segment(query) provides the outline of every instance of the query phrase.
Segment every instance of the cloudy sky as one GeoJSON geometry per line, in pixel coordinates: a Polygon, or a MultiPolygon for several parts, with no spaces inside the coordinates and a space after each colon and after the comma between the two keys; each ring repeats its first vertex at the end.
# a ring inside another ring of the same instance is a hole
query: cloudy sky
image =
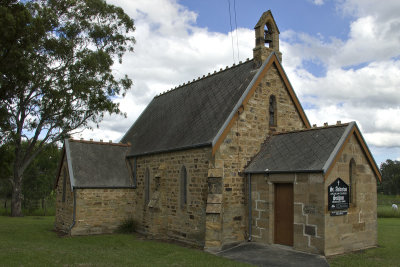
{"type": "Polygon", "coordinates": [[[85,131],[77,137],[118,141],[140,114],[155,95],[195,78],[252,57],[252,50],[254,46],[254,33],[253,28],[264,11],[271,9],[280,31],[280,49],[283,54],[283,65],[311,123],[321,125],[325,122],[334,125],[338,119],[345,123],[356,120],[378,164],[387,159],[400,159],[400,0],[377,1],[373,0],[226,0],[203,0],[199,1],[187,0],[109,0],[110,3],[121,6],[135,21],[136,26],[135,37],[137,42],[134,53],[125,55],[122,65],[114,65],[116,75],[128,74],[134,81],[133,86],[124,99],[115,99],[120,103],[120,107],[127,115],[127,119],[119,116],[106,117],[98,129],[85,131]]]}

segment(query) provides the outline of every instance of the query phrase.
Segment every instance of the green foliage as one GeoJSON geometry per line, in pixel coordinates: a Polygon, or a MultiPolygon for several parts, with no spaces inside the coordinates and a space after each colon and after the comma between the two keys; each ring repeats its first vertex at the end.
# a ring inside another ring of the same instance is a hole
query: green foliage
{"type": "Polygon", "coordinates": [[[399,266],[400,260],[400,230],[400,219],[396,218],[384,218],[382,219],[378,219],[378,248],[365,250],[357,252],[328,258],[329,265],[333,267],[338,266],[380,266],[378,267],[387,266],[399,266]]]}
{"type": "Polygon", "coordinates": [[[60,149],[54,144],[48,146],[33,160],[24,173],[23,178],[23,182],[22,191],[24,196],[24,200],[36,201],[48,198],[53,191],[55,178],[58,170],[58,165],[60,161],[61,153],[60,149]]]}
{"type": "Polygon", "coordinates": [[[134,233],[136,230],[137,225],[138,225],[136,221],[132,218],[127,218],[129,219],[125,219],[118,227],[116,232],[119,233],[126,233],[124,234],[134,233]]]}
{"type": "Polygon", "coordinates": [[[198,250],[165,243],[138,239],[133,235],[118,234],[90,236],[60,237],[52,230],[54,226],[54,217],[31,217],[15,218],[0,216],[0,252],[1,266],[250,266],[245,264],[236,262],[198,250]]]}
{"type": "MultiPolygon", "coordinates": [[[[89,121],[98,124],[106,113],[121,114],[118,104],[112,101],[116,96],[123,95],[131,87],[132,81],[126,76],[114,76],[112,68],[115,60],[121,62],[125,52],[132,52],[135,40],[132,34],[135,29],[133,21],[121,8],[108,4],[103,0],[46,0],[26,1],[6,0],[0,2],[0,65],[0,144],[11,142],[14,146],[13,177],[13,206],[20,209],[22,197],[19,192],[22,184],[22,175],[28,166],[44,147],[68,137],[74,131],[89,128],[89,121]],[[27,142],[27,146],[22,146],[23,141],[27,142]]],[[[21,211],[16,210],[12,215],[19,216],[21,211]]]]}
{"type": "Polygon", "coordinates": [[[384,194],[391,195],[400,195],[400,161],[395,160],[395,161],[389,159],[385,161],[387,162],[382,163],[380,167],[380,170],[382,174],[382,182],[378,187],[378,192],[383,192],[384,194]]]}
{"type": "Polygon", "coordinates": [[[378,205],[386,205],[390,206],[393,204],[395,204],[400,205],[400,195],[385,195],[382,193],[378,193],[377,197],[378,205]]]}
{"type": "MultiPolygon", "coordinates": [[[[23,196],[23,206],[26,215],[31,215],[35,214],[47,215],[54,214],[54,203],[55,199],[54,186],[54,182],[61,155],[61,150],[54,144],[45,147],[43,151],[33,160],[24,173],[23,178],[22,194],[23,196]]],[[[11,197],[12,191],[11,183],[10,181],[13,176],[12,163],[14,159],[14,147],[12,143],[6,143],[0,147],[0,162],[1,166],[0,175],[0,199],[4,200],[5,205],[11,197]]],[[[3,206],[4,209],[2,214],[8,213],[8,208],[3,206]]],[[[26,147],[28,142],[23,142],[21,147],[26,147]]]]}

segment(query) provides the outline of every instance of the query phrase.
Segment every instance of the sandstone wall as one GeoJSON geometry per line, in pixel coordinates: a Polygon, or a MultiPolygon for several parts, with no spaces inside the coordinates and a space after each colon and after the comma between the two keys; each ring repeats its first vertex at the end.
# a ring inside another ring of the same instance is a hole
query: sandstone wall
{"type": "Polygon", "coordinates": [[[55,230],[60,231],[67,233],[69,232],[69,227],[71,226],[73,218],[73,194],[71,188],[67,164],[65,159],[62,164],[60,175],[56,188],[56,205],[55,226],[55,230]],[[66,177],[65,190],[65,201],[63,201],[63,192],[64,180],[66,177]],[[65,177],[64,175],[65,172],[65,177]]]}
{"type": "Polygon", "coordinates": [[[270,133],[269,120],[269,99],[272,94],[276,97],[277,109],[277,126],[271,130],[276,131],[287,131],[306,128],[300,117],[290,97],[286,87],[275,66],[273,64],[261,80],[249,101],[244,107],[243,111],[235,122],[215,154],[215,160],[212,167],[216,170],[211,172],[221,173],[223,188],[223,207],[219,218],[214,218],[214,221],[221,221],[222,235],[218,241],[219,236],[209,237],[211,242],[205,247],[218,246],[243,241],[247,235],[247,209],[245,179],[244,175],[240,175],[247,163],[259,150],[262,143],[270,133]]]}
{"type": "Polygon", "coordinates": [[[74,189],[76,192],[76,222],[71,231],[71,235],[78,235],[99,234],[110,233],[114,232],[117,228],[124,220],[132,217],[133,201],[133,189],[129,188],[121,188],[117,189],[74,189]]]}
{"type": "Polygon", "coordinates": [[[325,245],[325,254],[330,255],[348,252],[375,246],[377,245],[377,193],[376,188],[377,182],[374,174],[354,134],[345,147],[340,158],[326,180],[324,190],[327,203],[328,186],[339,177],[349,185],[349,170],[350,160],[354,159],[356,164],[355,185],[355,203],[351,203],[348,211],[348,215],[342,216],[330,216],[327,206],[325,211],[326,217],[325,221],[326,225],[325,234],[326,238],[325,245]]]}
{"type": "Polygon", "coordinates": [[[274,209],[275,205],[274,184],[287,182],[293,183],[294,203],[294,226],[293,247],[298,250],[314,253],[323,254],[324,246],[324,207],[323,190],[324,182],[322,174],[273,174],[269,175],[261,174],[252,174],[252,189],[252,241],[267,244],[274,244],[274,209]]]}
{"type": "MultiPolygon", "coordinates": [[[[208,190],[207,183],[207,176],[211,152],[211,147],[206,147],[144,156],[137,157],[137,189],[134,190],[133,203],[133,215],[139,224],[139,231],[156,238],[168,238],[182,241],[200,246],[204,246],[205,227],[205,214],[207,195],[208,190]],[[181,199],[181,174],[182,166],[185,166],[187,173],[187,204],[182,206],[181,199]],[[145,203],[145,176],[146,168],[149,168],[150,184],[150,199],[149,203],[145,203]]],[[[134,163],[133,159],[129,159],[134,163]]]]}

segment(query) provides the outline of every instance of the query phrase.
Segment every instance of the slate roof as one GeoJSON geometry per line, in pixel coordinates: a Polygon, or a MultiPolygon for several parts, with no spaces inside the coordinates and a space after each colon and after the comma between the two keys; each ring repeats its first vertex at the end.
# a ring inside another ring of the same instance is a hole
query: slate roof
{"type": "Polygon", "coordinates": [[[326,127],[309,129],[300,131],[276,134],[266,140],[259,152],[245,169],[245,173],[277,173],[300,172],[325,172],[353,127],[356,123],[352,123],[326,127]]]}
{"type": "Polygon", "coordinates": [[[99,142],[71,140],[73,139],[66,139],[64,143],[71,183],[71,188],[115,188],[132,187],[132,184],[129,171],[126,162],[126,155],[130,147],[124,144],[114,144],[99,142]]]}
{"type": "Polygon", "coordinates": [[[177,88],[159,96],[156,96],[121,140],[122,143],[130,142],[132,145],[129,155],[141,155],[195,147],[211,145],[214,138],[217,134],[238,102],[258,70],[253,68],[253,60],[248,61],[177,88]]]}

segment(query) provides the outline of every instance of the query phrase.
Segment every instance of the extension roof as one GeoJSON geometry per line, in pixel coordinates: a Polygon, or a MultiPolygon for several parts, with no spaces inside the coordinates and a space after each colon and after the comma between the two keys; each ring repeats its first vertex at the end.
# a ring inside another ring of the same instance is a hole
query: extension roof
{"type": "Polygon", "coordinates": [[[126,162],[126,155],[129,150],[129,145],[124,144],[100,142],[86,141],[81,140],[65,139],[64,144],[64,156],[66,156],[71,185],[71,189],[78,188],[128,188],[133,187],[129,171],[126,162]]]}
{"type": "Polygon", "coordinates": [[[321,172],[327,175],[339,157],[345,145],[354,133],[363,150],[377,178],[381,181],[381,175],[377,166],[355,122],[350,123],[304,130],[284,133],[278,133],[267,139],[261,148],[260,152],[255,156],[245,169],[245,173],[289,173],[312,172],[321,172]]]}
{"type": "Polygon", "coordinates": [[[155,97],[123,137],[120,142],[132,144],[129,156],[144,155],[204,146],[212,146],[214,150],[225,136],[230,128],[239,108],[245,105],[264,75],[272,65],[276,66],[285,83],[289,93],[306,127],[309,127],[309,122],[290,84],[276,55],[273,52],[260,68],[255,68],[253,60],[249,60],[243,63],[183,85],[177,88],[155,97]]]}

